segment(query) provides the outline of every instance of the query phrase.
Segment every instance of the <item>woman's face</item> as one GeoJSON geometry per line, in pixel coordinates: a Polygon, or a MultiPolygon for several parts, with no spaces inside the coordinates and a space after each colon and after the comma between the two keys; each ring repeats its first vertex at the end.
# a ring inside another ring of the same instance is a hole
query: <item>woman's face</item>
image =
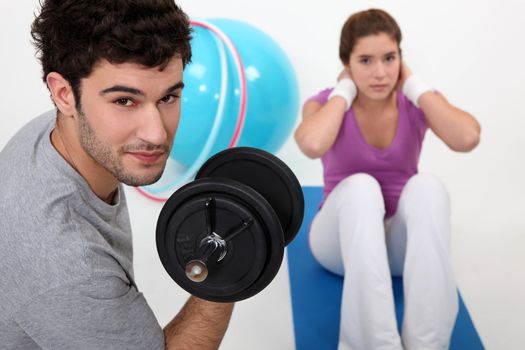
{"type": "Polygon", "coordinates": [[[376,100],[385,99],[396,87],[400,75],[401,59],[397,42],[384,32],[376,35],[371,35],[360,38],[354,46],[352,53],[350,55],[347,68],[360,93],[371,99],[376,100]]]}

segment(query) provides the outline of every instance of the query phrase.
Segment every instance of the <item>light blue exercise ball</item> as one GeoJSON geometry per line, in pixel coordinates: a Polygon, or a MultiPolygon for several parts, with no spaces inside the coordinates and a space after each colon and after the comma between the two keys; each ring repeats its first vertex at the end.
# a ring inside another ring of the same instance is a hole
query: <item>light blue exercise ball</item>
{"type": "Polygon", "coordinates": [[[292,132],[298,113],[299,101],[297,80],[292,66],[284,51],[265,33],[253,26],[243,22],[226,19],[210,20],[226,33],[235,44],[243,62],[247,83],[248,97],[247,116],[243,132],[239,142],[239,146],[249,146],[261,148],[273,153],[277,152],[292,132]]]}
{"type": "Polygon", "coordinates": [[[194,26],[193,38],[191,42],[192,50],[192,62],[186,66],[183,75],[185,86],[182,93],[181,117],[170,157],[188,167],[195,161],[208,139],[218,109],[221,90],[221,70],[220,53],[217,40],[211,32],[203,28],[194,26]]]}
{"type": "MultiPolygon", "coordinates": [[[[170,157],[189,168],[198,160],[206,159],[229,146],[236,128],[240,102],[240,78],[235,66],[232,54],[210,30],[197,26],[193,26],[192,53],[192,62],[185,68],[184,75],[185,87],[182,94],[182,115],[170,157]],[[215,139],[209,140],[216,118],[221,118],[220,124],[216,124],[215,139]],[[206,155],[202,154],[204,146],[213,141],[206,155]],[[223,113],[218,113],[221,97],[224,105],[223,113]],[[221,65],[221,50],[226,54],[221,65]],[[221,92],[221,83],[225,89],[221,92]]],[[[217,27],[229,37],[238,51],[243,63],[247,86],[247,106],[244,127],[236,146],[247,146],[260,148],[273,153],[277,152],[291,134],[298,114],[299,101],[297,80],[292,65],[284,52],[273,39],[258,28],[241,21],[229,19],[212,19],[205,21],[217,27]]]]}

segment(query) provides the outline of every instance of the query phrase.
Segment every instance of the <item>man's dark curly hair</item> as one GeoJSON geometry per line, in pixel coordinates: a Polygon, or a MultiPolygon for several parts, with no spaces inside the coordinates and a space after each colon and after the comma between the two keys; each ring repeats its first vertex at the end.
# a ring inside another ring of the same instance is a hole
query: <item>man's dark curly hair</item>
{"type": "Polygon", "coordinates": [[[191,30],[188,16],[171,0],[41,0],[41,12],[35,19],[31,27],[31,35],[43,68],[43,77],[44,83],[49,72],[58,72],[71,84],[78,108],[80,104],[81,79],[90,75],[95,64],[104,59],[114,64],[129,62],[140,64],[147,67],[163,67],[174,57],[181,57],[184,66],[191,61],[191,30]]]}

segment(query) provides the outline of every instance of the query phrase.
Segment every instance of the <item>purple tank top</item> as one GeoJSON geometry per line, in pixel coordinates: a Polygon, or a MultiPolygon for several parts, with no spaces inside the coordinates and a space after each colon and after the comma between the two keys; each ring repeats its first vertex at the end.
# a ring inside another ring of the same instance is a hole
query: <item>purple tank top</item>
{"type": "MultiPolygon", "coordinates": [[[[323,155],[322,160],[324,176],[324,194],[322,204],[333,189],[340,181],[349,176],[358,173],[365,173],[371,175],[379,182],[385,202],[385,217],[390,217],[395,213],[400,195],[403,188],[409,179],[418,172],[418,162],[425,133],[428,127],[423,112],[413,104],[398,89],[397,93],[398,117],[398,123],[395,136],[391,144],[388,148],[381,150],[367,143],[358,126],[353,108],[349,109],[345,115],[338,135],[332,147],[323,155]]],[[[324,106],[332,89],[326,89],[309,99],[316,101],[324,106]]]]}

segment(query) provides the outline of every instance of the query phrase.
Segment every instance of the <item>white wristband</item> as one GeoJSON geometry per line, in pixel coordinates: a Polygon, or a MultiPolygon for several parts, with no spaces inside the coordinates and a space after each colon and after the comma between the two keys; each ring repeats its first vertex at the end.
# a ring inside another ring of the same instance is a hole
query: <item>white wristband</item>
{"type": "Polygon", "coordinates": [[[422,80],[413,74],[405,81],[403,88],[403,92],[412,103],[419,108],[418,100],[422,94],[434,90],[422,80]]]}
{"type": "Polygon", "coordinates": [[[346,102],[346,110],[350,109],[353,101],[357,94],[357,89],[355,83],[351,79],[347,78],[342,78],[337,84],[332,91],[328,97],[330,99],[335,96],[339,96],[343,98],[346,102]]]}

